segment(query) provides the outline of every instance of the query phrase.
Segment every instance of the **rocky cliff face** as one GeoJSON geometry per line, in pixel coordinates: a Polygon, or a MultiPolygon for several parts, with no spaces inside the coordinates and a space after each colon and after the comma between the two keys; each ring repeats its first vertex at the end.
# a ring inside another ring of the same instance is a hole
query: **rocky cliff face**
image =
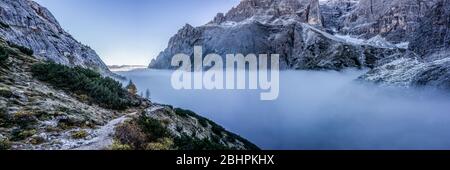
{"type": "Polygon", "coordinates": [[[449,56],[449,20],[450,0],[329,0],[325,1],[309,0],[243,0],[240,4],[232,9],[226,14],[218,14],[213,21],[203,26],[194,28],[188,24],[183,28],[171,39],[167,48],[150,64],[150,68],[169,69],[174,69],[170,64],[172,56],[178,53],[193,55],[193,46],[202,46],[205,54],[214,52],[223,56],[229,53],[233,54],[237,52],[245,54],[252,53],[259,53],[280,54],[280,63],[282,69],[326,69],[339,70],[351,67],[361,68],[366,67],[373,69],[362,79],[382,83],[415,85],[426,84],[437,86],[447,86],[448,76],[448,62],[444,62],[449,56]],[[415,63],[425,67],[412,72],[407,70],[415,63]]]}
{"type": "Polygon", "coordinates": [[[216,25],[211,25],[195,28],[189,25],[185,26],[179,33],[170,40],[169,47],[163,52],[151,63],[150,67],[162,69],[173,69],[170,65],[171,57],[180,52],[193,56],[193,46],[202,46],[204,54],[215,53],[224,56],[227,54],[233,54],[237,51],[244,54],[280,54],[281,61],[280,62],[282,69],[324,69],[339,70],[350,67],[362,68],[363,67],[372,67],[378,59],[383,58],[392,54],[403,51],[395,46],[380,46],[373,44],[351,42],[339,37],[334,36],[310,25],[298,22],[294,22],[283,25],[269,25],[258,22],[250,22],[232,26],[216,25]]]}
{"type": "Polygon", "coordinates": [[[420,55],[426,57],[427,54],[435,53],[441,51],[448,51],[450,48],[450,0],[441,0],[436,3],[427,10],[422,18],[419,19],[419,25],[412,34],[411,49],[420,55]]]}
{"type": "Polygon", "coordinates": [[[365,38],[369,38],[377,35],[381,35],[389,41],[400,42],[410,38],[410,32],[413,32],[417,29],[420,22],[420,18],[424,16],[427,11],[439,0],[428,0],[424,1],[420,0],[360,0],[354,10],[345,15],[341,19],[342,27],[341,31],[349,34],[358,35],[365,38]]]}
{"type": "Polygon", "coordinates": [[[84,45],[77,41],[68,33],[64,31],[50,12],[45,8],[31,0],[0,0],[0,36],[7,40],[16,44],[30,48],[34,51],[34,55],[39,59],[48,60],[71,66],[80,66],[93,69],[103,73],[110,73],[107,67],[96,53],[96,52],[89,47],[84,45]]]}
{"type": "MultiPolygon", "coordinates": [[[[244,54],[254,53],[255,54],[280,54],[280,67],[284,69],[325,69],[340,70],[349,67],[372,67],[378,59],[403,50],[395,46],[390,46],[378,45],[383,43],[373,44],[350,41],[323,31],[323,25],[319,7],[319,1],[315,0],[306,0],[302,1],[294,0],[278,0],[254,1],[246,0],[225,15],[220,14],[210,23],[196,28],[187,25],[183,28],[173,37],[170,40],[168,48],[159,55],[150,65],[151,68],[168,69],[173,69],[170,65],[171,57],[178,53],[182,53],[193,55],[193,46],[203,46],[203,54],[216,53],[222,56],[238,52],[244,54]]],[[[385,41],[380,38],[379,41],[385,41]]]]}
{"type": "Polygon", "coordinates": [[[336,32],[342,28],[344,24],[343,23],[342,18],[347,15],[357,7],[359,3],[359,0],[326,0],[328,1],[323,1],[320,5],[320,10],[323,17],[324,27],[334,32],[336,32]]]}
{"type": "MultiPolygon", "coordinates": [[[[244,54],[253,53],[264,53],[275,52],[273,48],[274,44],[269,43],[270,39],[276,38],[277,33],[281,33],[285,32],[284,36],[293,36],[293,27],[280,28],[281,27],[295,22],[300,23],[305,22],[320,27],[322,24],[318,0],[243,0],[239,5],[233,8],[226,14],[219,13],[211,22],[201,27],[195,28],[188,24],[184,27],[174,36],[170,40],[167,49],[160,53],[158,57],[150,63],[150,68],[165,69],[173,69],[170,65],[171,57],[178,53],[193,54],[193,46],[196,45],[204,46],[204,53],[213,52],[221,54],[233,53],[237,51],[244,54]]],[[[285,51],[282,57],[282,68],[288,68],[288,65],[294,65],[287,62],[287,56],[289,51],[285,51]]],[[[293,41],[292,37],[281,37],[278,39],[285,39],[280,41],[293,41]]],[[[282,46],[289,46],[287,43],[282,46]]],[[[284,50],[290,49],[279,49],[279,51],[284,50]]]]}
{"type": "Polygon", "coordinates": [[[274,24],[278,23],[279,25],[282,21],[293,20],[308,23],[312,25],[322,25],[322,23],[319,6],[319,0],[243,0],[239,5],[233,8],[226,14],[219,13],[211,23],[214,24],[221,24],[225,22],[233,22],[252,21],[256,21],[267,24],[270,23],[274,24]]]}
{"type": "Polygon", "coordinates": [[[362,77],[363,79],[385,84],[394,84],[409,87],[425,87],[437,87],[441,89],[450,90],[450,29],[450,1],[446,0],[442,0],[433,5],[429,10],[425,11],[425,15],[419,19],[420,23],[414,32],[411,32],[412,37],[411,48],[412,52],[397,58],[389,62],[385,62],[362,77]]]}

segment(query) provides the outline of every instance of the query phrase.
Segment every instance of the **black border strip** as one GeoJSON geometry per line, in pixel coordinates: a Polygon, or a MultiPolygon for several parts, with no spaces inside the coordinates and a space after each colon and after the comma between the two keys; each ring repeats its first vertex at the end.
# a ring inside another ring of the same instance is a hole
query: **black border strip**
{"type": "Polygon", "coordinates": [[[25,167],[34,168],[54,168],[59,169],[72,168],[83,169],[100,168],[104,169],[109,167],[113,168],[136,169],[154,169],[149,167],[179,168],[183,169],[188,168],[205,168],[204,165],[176,165],[177,158],[184,155],[191,156],[210,157],[219,161],[213,164],[212,160],[207,168],[235,168],[266,169],[296,167],[313,167],[317,168],[328,167],[357,167],[361,164],[370,167],[387,168],[394,164],[401,167],[414,165],[442,165],[446,166],[450,165],[450,151],[0,151],[0,160],[2,168],[8,165],[17,168],[25,167]],[[273,155],[273,164],[262,164],[258,165],[249,163],[237,165],[220,165],[219,163],[222,155],[235,155],[239,156],[250,155],[273,155]]]}

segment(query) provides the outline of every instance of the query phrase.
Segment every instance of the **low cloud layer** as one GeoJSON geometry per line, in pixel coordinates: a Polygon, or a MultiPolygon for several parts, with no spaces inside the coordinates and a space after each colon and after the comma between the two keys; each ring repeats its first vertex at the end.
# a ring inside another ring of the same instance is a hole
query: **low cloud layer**
{"type": "Polygon", "coordinates": [[[150,89],[152,99],[161,103],[169,103],[179,107],[191,109],[217,122],[226,128],[243,136],[265,149],[450,149],[450,97],[438,91],[423,89],[402,89],[377,86],[354,81],[363,72],[357,71],[347,71],[343,73],[333,72],[321,72],[291,71],[281,72],[280,83],[280,95],[277,101],[260,101],[258,97],[259,91],[223,90],[216,91],[200,90],[177,91],[170,88],[170,71],[154,71],[142,70],[131,72],[121,73],[134,80],[141,92],[150,89]]]}

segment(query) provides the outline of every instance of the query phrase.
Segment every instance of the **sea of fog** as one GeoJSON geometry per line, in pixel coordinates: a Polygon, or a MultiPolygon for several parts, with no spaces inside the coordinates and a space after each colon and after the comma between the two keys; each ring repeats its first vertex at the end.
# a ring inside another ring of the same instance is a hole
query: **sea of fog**
{"type": "Polygon", "coordinates": [[[242,90],[174,90],[170,84],[171,71],[144,69],[118,73],[132,80],[141,92],[150,89],[152,101],[192,110],[203,116],[213,120],[227,129],[238,134],[256,144],[263,149],[352,149],[450,149],[450,97],[439,91],[381,87],[355,81],[364,71],[324,72],[302,71],[284,71],[280,73],[280,94],[278,99],[273,101],[260,101],[260,91],[242,90]]]}

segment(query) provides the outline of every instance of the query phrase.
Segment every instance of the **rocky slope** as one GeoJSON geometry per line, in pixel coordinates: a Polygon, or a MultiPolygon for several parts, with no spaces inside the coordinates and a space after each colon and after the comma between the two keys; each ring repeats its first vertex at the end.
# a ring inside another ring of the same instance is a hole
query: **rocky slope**
{"type": "Polygon", "coordinates": [[[71,147],[77,142],[65,142],[70,139],[71,133],[77,131],[83,127],[91,127],[103,124],[114,117],[123,114],[81,102],[67,93],[59,89],[56,89],[34,79],[30,72],[31,65],[40,61],[32,57],[28,56],[19,52],[18,50],[11,48],[2,40],[0,44],[1,48],[3,49],[16,51],[17,55],[11,55],[4,61],[0,70],[0,86],[1,90],[0,101],[0,110],[1,118],[0,133],[4,142],[7,139],[12,142],[12,149],[66,149],[71,147]],[[74,128],[68,128],[67,130],[65,125],[74,126],[74,128]]]}
{"type": "MultiPolygon", "coordinates": [[[[184,129],[188,134],[195,131],[196,135],[189,136],[188,140],[200,140],[211,141],[218,138],[212,135],[216,133],[224,134],[224,138],[211,143],[221,146],[236,149],[258,149],[254,145],[222,128],[217,131],[212,128],[212,122],[208,121],[207,126],[201,126],[198,122],[205,119],[195,114],[186,115],[182,117],[176,115],[174,109],[170,107],[165,108],[163,112],[155,113],[161,108],[166,107],[152,103],[137,96],[132,98],[138,104],[123,110],[108,109],[92,102],[88,96],[62,88],[38,80],[32,72],[33,66],[42,62],[35,58],[26,54],[16,45],[12,46],[0,38],[0,149],[30,150],[91,149],[114,149],[114,136],[117,127],[133,119],[138,115],[151,116],[163,128],[170,132],[166,135],[168,139],[176,138],[181,132],[172,132],[173,126],[184,129]],[[171,122],[165,126],[164,122],[171,122]],[[225,136],[230,134],[234,136],[225,136]]],[[[183,145],[174,145],[173,148],[183,147],[183,145]]],[[[158,141],[152,143],[159,144],[158,141]]]]}
{"type": "Polygon", "coordinates": [[[422,17],[416,31],[412,32],[411,52],[406,55],[400,56],[392,60],[386,62],[382,62],[376,69],[372,70],[361,78],[366,80],[373,81],[385,84],[400,84],[406,87],[437,87],[441,89],[450,90],[450,11],[450,1],[446,0],[440,0],[428,10],[424,12],[426,14],[422,17]]]}
{"type": "MultiPolygon", "coordinates": [[[[425,57],[428,55],[438,52],[447,51],[450,49],[450,0],[441,0],[438,1],[426,11],[424,16],[420,20],[419,24],[415,30],[412,34],[413,37],[411,43],[411,50],[424,57],[425,58],[433,59],[433,57],[425,57]]],[[[450,55],[446,52],[447,56],[450,55]]]]}
{"type": "Polygon", "coordinates": [[[325,1],[321,1],[320,6],[320,11],[323,18],[324,27],[332,32],[336,32],[341,29],[342,29],[343,25],[343,23],[342,18],[351,12],[356,8],[359,3],[359,0],[327,0],[325,1]]]}
{"type": "Polygon", "coordinates": [[[450,5],[449,0],[331,0],[324,1],[312,0],[244,0],[226,14],[219,14],[209,23],[199,27],[185,26],[174,36],[170,40],[167,48],[159,54],[157,58],[150,63],[149,68],[168,69],[174,69],[170,64],[172,56],[178,53],[193,55],[193,46],[203,46],[203,54],[216,53],[222,56],[229,53],[280,54],[280,63],[282,69],[323,69],[340,70],[351,67],[373,69],[360,79],[387,84],[399,84],[394,82],[400,82],[406,86],[429,85],[441,87],[448,85],[448,62],[444,62],[449,58],[450,21],[449,17],[450,5]],[[411,65],[422,68],[413,71],[409,70],[411,65]]]}
{"type": "Polygon", "coordinates": [[[404,87],[435,87],[449,91],[450,91],[450,58],[448,52],[435,53],[427,57],[440,58],[433,60],[425,60],[412,53],[402,56],[398,56],[382,64],[361,77],[361,79],[381,84],[388,85],[394,85],[404,87]]]}
{"type": "Polygon", "coordinates": [[[9,41],[16,44],[30,48],[34,51],[35,56],[39,59],[48,60],[71,66],[81,66],[95,70],[102,73],[108,74],[110,73],[107,67],[96,53],[96,52],[89,47],[82,44],[73,38],[70,34],[63,30],[52,14],[45,8],[31,0],[0,0],[0,36],[9,41]]]}
{"type": "Polygon", "coordinates": [[[134,149],[167,150],[259,150],[259,148],[245,139],[237,135],[227,131],[219,125],[190,111],[165,105],[154,105],[148,108],[139,115],[135,115],[133,118],[117,128],[115,135],[115,142],[112,149],[130,148],[134,149]],[[161,122],[165,130],[159,130],[159,126],[152,125],[153,121],[161,122]],[[159,135],[157,140],[149,141],[147,137],[154,138],[159,135]]]}
{"type": "Polygon", "coordinates": [[[360,37],[369,38],[377,35],[381,35],[387,39],[388,41],[399,42],[405,41],[406,39],[411,38],[409,33],[414,32],[418,27],[421,21],[420,20],[430,8],[434,6],[439,0],[360,0],[357,4],[354,10],[346,14],[340,19],[342,24],[340,27],[342,32],[360,36],[360,37]]]}

